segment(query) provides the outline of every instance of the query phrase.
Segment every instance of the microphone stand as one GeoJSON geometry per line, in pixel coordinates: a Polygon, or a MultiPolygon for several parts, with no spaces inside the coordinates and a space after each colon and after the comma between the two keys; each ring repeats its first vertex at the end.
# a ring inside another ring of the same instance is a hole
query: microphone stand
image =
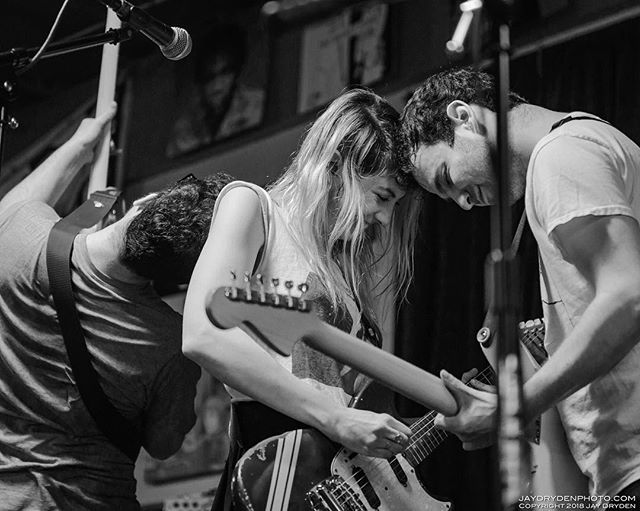
{"type": "MultiPolygon", "coordinates": [[[[527,494],[531,473],[529,445],[525,438],[524,425],[522,377],[517,322],[519,317],[517,304],[518,276],[518,265],[517,256],[511,246],[512,223],[510,197],[510,158],[508,134],[510,41],[510,7],[514,0],[485,0],[484,4],[492,19],[492,29],[495,33],[497,74],[495,81],[495,95],[497,99],[497,145],[491,151],[497,186],[497,204],[491,208],[491,251],[487,260],[487,284],[491,289],[493,316],[497,318],[499,337],[497,349],[498,403],[497,443],[498,453],[497,459],[500,487],[497,492],[502,510],[516,509],[520,496],[527,494]]],[[[481,0],[470,0],[461,4],[462,16],[453,38],[446,46],[449,51],[460,53],[463,48],[462,43],[471,24],[470,18],[484,5],[481,0]]]]}
{"type": "MultiPolygon", "coordinates": [[[[15,129],[19,126],[18,121],[9,115],[6,106],[9,102],[16,99],[16,76],[22,68],[28,64],[33,56],[39,51],[40,47],[31,48],[14,48],[0,53],[0,178],[2,174],[2,167],[5,142],[6,128],[15,129]]],[[[131,39],[134,31],[127,27],[119,29],[111,29],[102,34],[86,36],[63,42],[50,44],[41,55],[41,59],[54,57],[107,44],[116,44],[131,39]]]]}

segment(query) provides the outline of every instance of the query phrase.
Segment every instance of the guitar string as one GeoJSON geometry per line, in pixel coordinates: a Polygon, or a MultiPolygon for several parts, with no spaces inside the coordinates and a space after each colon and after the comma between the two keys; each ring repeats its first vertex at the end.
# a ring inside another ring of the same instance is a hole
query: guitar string
{"type": "MultiPolygon", "coordinates": [[[[447,432],[438,428],[433,425],[433,419],[437,413],[431,411],[413,424],[412,427],[420,423],[424,423],[420,428],[413,433],[411,438],[419,437],[418,439],[409,444],[401,454],[406,453],[409,449],[413,448],[418,451],[422,459],[418,459],[414,454],[414,461],[417,461],[416,466],[420,463],[436,449],[448,436],[447,432]],[[418,449],[419,444],[423,442],[424,437],[430,435],[434,431],[439,432],[443,435],[442,438],[436,438],[432,445],[430,438],[426,438],[427,447],[423,453],[418,449]],[[426,433],[422,430],[426,429],[426,433]]],[[[527,336],[527,334],[537,338],[541,332],[544,336],[544,329],[536,325],[532,327],[520,328],[520,332],[521,339],[526,347],[530,341],[527,336]]],[[[347,479],[343,479],[339,486],[347,487],[342,494],[337,496],[338,500],[347,493],[353,493],[354,491],[350,485],[353,481],[361,488],[360,484],[368,477],[366,473],[359,480],[355,474],[347,479]]],[[[492,378],[495,374],[491,367],[488,367],[472,378],[486,384],[493,384],[492,378]]],[[[392,469],[390,463],[386,464],[381,468],[384,463],[382,460],[374,464],[372,468],[380,468],[379,473],[386,469],[392,469]]],[[[389,461],[393,458],[390,458],[384,461],[389,461]]]]}
{"type": "MultiPolygon", "coordinates": [[[[414,460],[416,466],[426,459],[448,436],[447,432],[436,427],[433,422],[436,412],[431,411],[415,422],[412,426],[419,425],[419,427],[411,436],[411,442],[400,455],[404,454],[411,449],[417,450],[422,460],[412,452],[414,460]],[[429,438],[433,432],[443,435],[441,438],[429,438]],[[423,454],[420,445],[424,443],[427,444],[423,454]]],[[[359,488],[366,479],[370,479],[370,483],[376,481],[366,474],[362,476],[355,474],[339,482],[338,488],[343,489],[342,493],[334,494],[334,497],[338,500],[340,504],[346,503],[353,497],[347,494],[353,493],[352,483],[357,484],[359,488]]],[[[374,462],[371,468],[378,469],[378,475],[382,475],[384,471],[394,470],[389,461],[397,456],[393,456],[394,457],[374,462]]],[[[477,380],[484,379],[484,383],[491,383],[490,376],[493,372],[491,368],[489,366],[472,378],[477,380]]]]}
{"type": "MultiPolygon", "coordinates": [[[[412,441],[403,453],[413,449],[418,451],[419,456],[412,452],[415,465],[416,466],[420,463],[438,447],[442,441],[448,437],[448,433],[434,426],[433,423],[436,413],[432,411],[416,421],[413,426],[419,425],[420,426],[412,435],[412,439],[418,439],[412,441]],[[439,438],[432,438],[428,436],[434,431],[442,436],[439,438]],[[420,447],[420,443],[427,443],[423,453],[420,447]]],[[[367,477],[366,473],[363,477],[355,475],[343,480],[341,486],[347,486],[343,493],[336,496],[339,498],[353,491],[349,483],[355,482],[359,486],[367,477]]],[[[386,470],[393,469],[390,465],[386,464],[381,460],[372,466],[373,469],[379,468],[379,475],[386,470]]],[[[487,368],[473,378],[476,379],[484,378],[486,383],[490,383],[488,376],[492,372],[491,368],[487,368]]],[[[384,461],[388,461],[392,458],[390,458],[384,461]]]]}

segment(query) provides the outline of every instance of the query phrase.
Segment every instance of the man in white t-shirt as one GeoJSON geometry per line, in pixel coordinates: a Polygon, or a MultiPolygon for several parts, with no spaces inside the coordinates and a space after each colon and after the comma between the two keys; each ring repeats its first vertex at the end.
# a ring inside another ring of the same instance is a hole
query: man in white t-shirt
{"type": "MultiPolygon", "coordinates": [[[[511,92],[509,115],[511,186],[508,192],[511,203],[525,195],[526,213],[539,247],[543,309],[547,328],[545,346],[551,358],[525,383],[524,393],[527,422],[556,404],[560,413],[574,458],[589,480],[592,495],[640,495],[640,346],[640,239],[640,148],[617,129],[593,115],[580,112],[563,113],[528,104],[519,96],[511,92]]],[[[496,100],[491,76],[471,69],[453,69],[431,76],[413,95],[402,113],[403,133],[415,167],[415,178],[424,188],[467,209],[492,204],[496,201],[496,184],[491,165],[490,148],[496,144],[496,100]]],[[[461,405],[457,416],[436,418],[440,426],[457,434],[466,450],[488,445],[495,423],[496,395],[468,387],[444,371],[441,377],[461,405]]]]}

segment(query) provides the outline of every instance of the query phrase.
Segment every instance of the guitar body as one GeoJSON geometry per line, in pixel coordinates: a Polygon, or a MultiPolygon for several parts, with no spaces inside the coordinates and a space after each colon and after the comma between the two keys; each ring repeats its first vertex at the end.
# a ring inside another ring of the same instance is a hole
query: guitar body
{"type": "Polygon", "coordinates": [[[588,480],[580,470],[577,465],[569,450],[564,430],[557,410],[553,407],[541,415],[540,443],[531,443],[532,463],[532,495],[588,495],[588,480]]]}
{"type": "MultiPolygon", "coordinates": [[[[237,463],[232,484],[235,506],[239,509],[249,511],[299,511],[371,511],[448,511],[452,505],[448,502],[440,501],[429,495],[419,479],[411,462],[416,463],[416,458],[402,454],[388,460],[359,455],[331,441],[315,429],[303,429],[289,432],[266,440],[251,448],[237,463]]],[[[382,413],[392,413],[392,392],[381,385],[372,383],[358,396],[354,398],[352,406],[382,413]]]]}
{"type": "MultiPolygon", "coordinates": [[[[530,443],[532,467],[531,490],[531,495],[588,495],[588,480],[580,470],[570,452],[566,439],[565,432],[556,408],[552,407],[540,416],[540,427],[538,441],[530,443]]],[[[544,336],[544,323],[540,320],[532,320],[519,325],[520,345],[520,356],[524,381],[531,377],[538,368],[542,362],[539,356],[536,360],[532,353],[538,354],[533,343],[534,338],[542,340],[544,336]]],[[[492,342],[488,348],[481,343],[482,350],[491,365],[495,370],[497,357],[496,348],[496,342],[492,342]]]]}

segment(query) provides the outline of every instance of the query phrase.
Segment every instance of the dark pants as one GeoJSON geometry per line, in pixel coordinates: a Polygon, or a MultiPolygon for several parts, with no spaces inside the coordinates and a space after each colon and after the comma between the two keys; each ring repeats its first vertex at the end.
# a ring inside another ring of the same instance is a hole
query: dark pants
{"type": "Polygon", "coordinates": [[[230,433],[230,448],[224,470],[221,476],[212,506],[211,511],[234,511],[233,498],[231,485],[234,470],[237,462],[246,451],[260,442],[268,438],[279,435],[292,430],[308,428],[308,426],[255,401],[238,401],[231,404],[230,433]]]}

